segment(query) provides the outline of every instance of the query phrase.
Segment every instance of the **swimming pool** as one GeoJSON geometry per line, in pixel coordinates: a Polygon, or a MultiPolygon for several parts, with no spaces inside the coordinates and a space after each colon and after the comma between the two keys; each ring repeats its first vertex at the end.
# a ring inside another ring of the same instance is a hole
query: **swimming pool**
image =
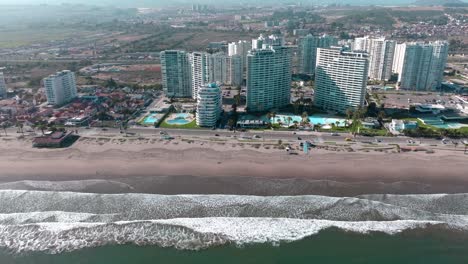
{"type": "MultiPolygon", "coordinates": [[[[308,117],[310,123],[316,125],[320,124],[321,125],[326,125],[326,124],[330,125],[334,124],[336,125],[338,121],[338,126],[342,127],[346,126],[346,120],[344,119],[333,117],[329,117],[322,115],[312,115],[308,117]]],[[[282,123],[284,125],[291,125],[295,123],[295,122],[300,123],[302,122],[302,117],[298,115],[282,115],[280,114],[271,119],[270,121],[274,124],[282,123]],[[291,117],[290,121],[287,117],[291,117]]]]}
{"type": "Polygon", "coordinates": [[[193,121],[193,118],[191,114],[187,113],[179,113],[177,114],[173,114],[165,121],[167,124],[174,125],[184,125],[189,123],[193,121]]]}
{"type": "Polygon", "coordinates": [[[158,122],[160,119],[160,115],[158,114],[150,114],[146,116],[143,121],[143,124],[147,125],[151,125],[158,122]]]}
{"type": "Polygon", "coordinates": [[[425,124],[439,128],[446,129],[458,129],[465,126],[463,124],[455,122],[446,122],[441,119],[442,118],[436,117],[425,117],[423,118],[419,118],[419,120],[420,120],[425,124]]]}

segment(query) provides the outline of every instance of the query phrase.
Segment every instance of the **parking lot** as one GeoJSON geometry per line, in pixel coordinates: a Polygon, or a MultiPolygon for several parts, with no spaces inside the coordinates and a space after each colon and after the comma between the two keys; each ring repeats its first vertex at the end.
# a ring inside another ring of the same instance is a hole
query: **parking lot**
{"type": "Polygon", "coordinates": [[[409,109],[409,105],[420,104],[441,104],[449,108],[455,108],[458,101],[453,95],[447,94],[442,94],[434,92],[420,92],[398,91],[392,92],[375,92],[378,96],[382,103],[384,103],[386,108],[390,108],[409,109]]]}

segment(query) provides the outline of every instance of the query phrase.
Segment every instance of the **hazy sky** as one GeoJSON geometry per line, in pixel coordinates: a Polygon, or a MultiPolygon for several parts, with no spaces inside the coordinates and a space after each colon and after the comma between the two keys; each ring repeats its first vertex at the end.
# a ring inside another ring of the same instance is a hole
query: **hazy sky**
{"type": "MultiPolygon", "coordinates": [[[[98,5],[112,5],[124,7],[146,7],[164,5],[189,4],[196,3],[219,4],[221,1],[215,0],[142,0],[0,0],[0,4],[49,4],[72,3],[78,3],[98,5]]],[[[403,4],[411,4],[417,0],[226,0],[221,2],[226,3],[230,2],[234,4],[241,2],[246,3],[263,3],[272,2],[295,3],[300,2],[318,4],[328,4],[332,3],[343,4],[353,4],[357,5],[374,4],[394,5],[403,4]]],[[[444,0],[440,1],[444,3],[444,0]]],[[[467,0],[461,0],[465,2],[467,0]]]]}

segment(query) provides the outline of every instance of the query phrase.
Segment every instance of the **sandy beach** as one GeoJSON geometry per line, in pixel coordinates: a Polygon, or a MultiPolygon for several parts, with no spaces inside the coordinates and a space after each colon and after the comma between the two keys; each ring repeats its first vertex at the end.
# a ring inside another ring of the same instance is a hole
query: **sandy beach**
{"type": "Polygon", "coordinates": [[[468,156],[461,151],[437,150],[430,154],[423,152],[405,152],[399,153],[390,149],[363,150],[350,152],[334,147],[330,149],[313,149],[310,154],[290,155],[284,150],[268,144],[219,142],[207,140],[183,140],[165,141],[155,138],[127,138],[83,137],[70,148],[62,149],[32,149],[30,140],[2,137],[0,141],[0,180],[3,184],[0,188],[17,188],[11,182],[26,181],[56,181],[101,180],[97,186],[96,182],[87,186],[83,191],[108,192],[119,192],[108,186],[115,186],[115,182],[126,185],[130,191],[154,193],[224,193],[268,195],[293,194],[355,195],[363,193],[420,193],[443,192],[468,192],[468,156]]]}

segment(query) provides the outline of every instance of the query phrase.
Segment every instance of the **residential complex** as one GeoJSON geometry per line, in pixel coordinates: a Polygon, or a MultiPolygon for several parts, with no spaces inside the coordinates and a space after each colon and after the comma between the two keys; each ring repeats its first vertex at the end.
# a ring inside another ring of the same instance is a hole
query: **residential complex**
{"type": "Polygon", "coordinates": [[[285,41],[283,36],[275,35],[271,35],[267,37],[265,37],[261,34],[257,39],[253,39],[252,42],[252,50],[258,49],[262,49],[267,47],[268,46],[273,46],[271,47],[280,46],[284,46],[285,42],[285,41]]]}
{"type": "Polygon", "coordinates": [[[394,57],[396,42],[391,40],[387,40],[384,38],[371,38],[368,36],[360,38],[356,38],[354,42],[353,49],[355,51],[366,51],[369,55],[369,68],[368,77],[372,80],[388,81],[392,75],[392,69],[394,57]]]}
{"type": "Polygon", "coordinates": [[[243,40],[239,40],[241,41],[229,43],[228,46],[228,54],[229,56],[238,55],[241,57],[242,61],[242,65],[243,69],[245,68],[246,64],[246,59],[248,52],[251,48],[251,42],[243,40]]]}
{"type": "Polygon", "coordinates": [[[235,86],[241,86],[243,83],[243,75],[244,71],[243,68],[243,64],[241,55],[233,55],[229,57],[229,74],[230,72],[229,79],[229,84],[235,86]]]}
{"type": "Polygon", "coordinates": [[[77,92],[75,75],[72,71],[65,70],[64,71],[58,72],[43,79],[48,104],[57,106],[69,102],[73,99],[77,97],[77,92]]]}
{"type": "Polygon", "coordinates": [[[302,37],[298,40],[298,46],[299,68],[298,72],[305,74],[315,74],[316,57],[317,53],[317,48],[328,48],[337,44],[337,40],[333,37],[325,35],[323,36],[314,36],[310,34],[308,36],[302,37]]]}
{"type": "Polygon", "coordinates": [[[263,44],[263,49],[253,49],[247,56],[247,106],[248,111],[256,112],[283,107],[290,103],[291,69],[291,53],[289,48],[279,46],[273,47],[263,44]]]}
{"type": "Polygon", "coordinates": [[[219,86],[215,83],[211,83],[206,85],[199,88],[197,96],[197,107],[196,122],[198,126],[205,127],[214,127],[219,119],[222,108],[222,99],[221,90],[219,86]]]}
{"type": "Polygon", "coordinates": [[[197,92],[199,88],[209,82],[208,65],[208,58],[209,54],[202,52],[194,52],[189,54],[189,58],[191,75],[191,80],[192,98],[195,99],[197,98],[197,92]]]}
{"type": "Polygon", "coordinates": [[[354,109],[364,105],[366,90],[368,67],[368,56],[366,53],[352,52],[346,52],[341,49],[335,48],[327,49],[323,48],[319,48],[317,54],[317,59],[315,81],[316,85],[315,94],[315,104],[324,109],[344,113],[350,108],[354,109]]]}
{"type": "Polygon", "coordinates": [[[406,47],[406,43],[402,43],[400,44],[396,44],[394,55],[392,70],[393,73],[401,74],[405,57],[406,47]]]}
{"type": "Polygon", "coordinates": [[[192,97],[191,69],[188,55],[185,51],[173,50],[169,50],[167,51],[162,51],[160,54],[161,61],[162,81],[163,89],[165,93],[168,97],[192,97]]]}
{"type": "Polygon", "coordinates": [[[399,78],[400,88],[412,90],[425,91],[432,91],[437,90],[440,86],[443,78],[443,74],[448,54],[448,43],[445,41],[436,41],[427,43],[421,42],[407,43],[406,45],[403,64],[399,78]]]}
{"type": "Polygon", "coordinates": [[[6,97],[7,90],[5,81],[3,72],[0,72],[0,98],[5,97],[6,97]]]}

